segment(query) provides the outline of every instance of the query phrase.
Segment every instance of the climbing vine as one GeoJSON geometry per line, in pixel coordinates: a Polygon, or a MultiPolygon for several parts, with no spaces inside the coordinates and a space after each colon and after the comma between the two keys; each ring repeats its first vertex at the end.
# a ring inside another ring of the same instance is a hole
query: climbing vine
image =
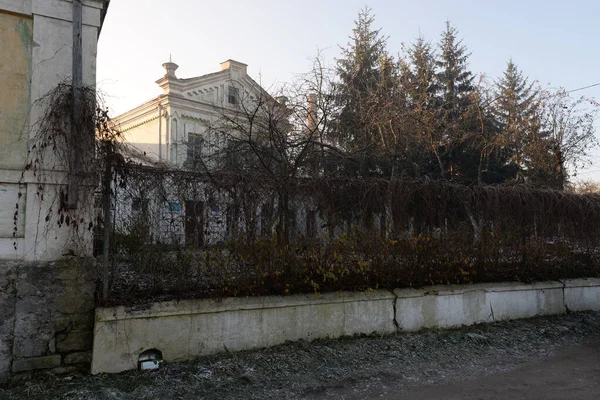
{"type": "MultiPolygon", "coordinates": [[[[41,236],[48,240],[55,229],[68,229],[69,241],[74,247],[64,249],[65,254],[79,254],[81,250],[89,246],[90,233],[99,222],[95,212],[94,193],[100,184],[99,177],[109,159],[109,154],[114,154],[121,137],[120,133],[111,122],[101,94],[92,86],[83,86],[78,96],[81,114],[73,116],[73,87],[69,81],[63,81],[33,104],[31,112],[40,116],[32,125],[26,165],[21,174],[17,203],[13,219],[13,237],[17,237],[19,221],[24,215],[19,204],[26,195],[23,190],[33,182],[35,186],[34,199],[38,213],[36,244],[41,236]],[[78,208],[69,207],[69,189],[72,184],[85,190],[75,191],[77,198],[71,200],[78,208]],[[79,162],[73,163],[76,158],[79,162]]],[[[16,239],[13,246],[17,249],[16,239]]]]}

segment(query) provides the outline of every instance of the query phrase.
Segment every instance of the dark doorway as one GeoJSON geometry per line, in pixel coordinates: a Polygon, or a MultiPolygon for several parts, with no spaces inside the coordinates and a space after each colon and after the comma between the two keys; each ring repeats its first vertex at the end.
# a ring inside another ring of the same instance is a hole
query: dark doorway
{"type": "Polygon", "coordinates": [[[186,246],[201,247],[204,245],[204,202],[189,200],[185,202],[185,212],[186,216],[185,220],[185,224],[186,246]]]}

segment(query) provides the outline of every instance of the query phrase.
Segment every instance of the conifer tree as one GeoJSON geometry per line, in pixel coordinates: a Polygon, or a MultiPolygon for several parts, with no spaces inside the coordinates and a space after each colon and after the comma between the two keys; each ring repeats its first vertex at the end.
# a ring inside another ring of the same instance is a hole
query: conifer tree
{"type": "Polygon", "coordinates": [[[380,143],[377,130],[373,126],[371,119],[373,108],[379,105],[379,99],[389,92],[389,82],[392,76],[393,59],[386,51],[386,38],[381,35],[380,30],[373,28],[374,18],[370,9],[366,8],[359,12],[352,35],[346,48],[342,48],[342,57],[337,60],[337,72],[339,79],[335,94],[337,103],[341,110],[337,120],[336,127],[330,134],[331,138],[343,149],[356,155],[361,160],[359,170],[354,172],[364,175],[372,174],[379,169],[377,165],[378,149],[380,143]]]}
{"type": "Polygon", "coordinates": [[[438,115],[436,119],[441,137],[440,144],[441,163],[447,171],[440,169],[441,177],[455,180],[464,181],[469,172],[477,168],[476,155],[480,151],[475,147],[477,142],[473,140],[477,125],[475,107],[473,97],[475,89],[473,82],[475,77],[468,68],[468,59],[470,55],[466,47],[458,37],[458,31],[447,21],[445,30],[442,34],[436,61],[437,72],[435,78],[435,87],[438,115]]]}
{"type": "Polygon", "coordinates": [[[455,121],[459,119],[461,114],[468,106],[470,96],[474,90],[474,76],[468,68],[468,59],[470,55],[466,47],[458,37],[458,32],[455,28],[451,26],[450,22],[446,22],[446,30],[442,33],[442,37],[439,47],[439,53],[436,63],[438,70],[436,77],[436,88],[438,92],[443,109],[448,110],[448,116],[451,120],[455,121]]]}
{"type": "Polygon", "coordinates": [[[423,36],[419,36],[414,44],[407,49],[409,66],[403,71],[408,86],[407,90],[412,107],[417,108],[428,108],[432,106],[436,87],[434,80],[436,71],[434,54],[430,43],[427,42],[423,36]]]}
{"type": "Polygon", "coordinates": [[[510,155],[510,161],[519,173],[524,174],[531,168],[531,157],[527,156],[526,148],[530,148],[529,144],[533,143],[539,139],[540,122],[538,117],[539,99],[538,93],[533,86],[510,58],[503,76],[496,84],[493,110],[500,132],[497,143],[500,151],[507,151],[510,155]]]}
{"type": "Polygon", "coordinates": [[[400,60],[400,82],[405,94],[407,106],[405,110],[409,117],[404,131],[411,137],[407,141],[412,146],[405,151],[411,168],[415,171],[414,175],[443,174],[445,168],[442,161],[440,151],[440,144],[442,140],[441,131],[437,129],[436,94],[435,76],[436,72],[435,54],[431,45],[421,34],[414,43],[405,48],[405,57],[400,60]]]}

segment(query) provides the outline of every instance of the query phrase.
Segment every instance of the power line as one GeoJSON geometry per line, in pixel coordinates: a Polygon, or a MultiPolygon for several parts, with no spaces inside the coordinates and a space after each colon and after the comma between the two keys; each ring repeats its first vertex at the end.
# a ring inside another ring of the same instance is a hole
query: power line
{"type": "MultiPolygon", "coordinates": [[[[565,94],[573,93],[574,92],[583,90],[598,86],[600,86],[600,82],[597,83],[582,87],[566,91],[558,91],[548,96],[545,96],[544,99],[548,99],[559,96],[565,94]]],[[[483,106],[486,107],[491,105],[496,102],[502,98],[501,94],[490,99],[489,98],[487,102],[485,102],[483,106]]]]}
{"type": "Polygon", "coordinates": [[[600,173],[600,169],[595,169],[597,170],[589,170],[581,172],[578,172],[576,176],[587,175],[591,174],[600,173]]]}
{"type": "Polygon", "coordinates": [[[578,91],[583,90],[594,87],[599,86],[600,86],[600,82],[590,85],[575,89],[567,91],[566,93],[570,93],[578,91]]]}

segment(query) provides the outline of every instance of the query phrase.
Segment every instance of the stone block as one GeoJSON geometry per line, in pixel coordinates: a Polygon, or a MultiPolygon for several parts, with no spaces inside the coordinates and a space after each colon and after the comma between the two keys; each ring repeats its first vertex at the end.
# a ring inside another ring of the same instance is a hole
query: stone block
{"type": "Polygon", "coordinates": [[[95,287],[93,261],[77,259],[67,261],[45,262],[0,262],[0,381],[30,376],[30,371],[41,369],[53,369],[61,365],[62,354],[54,353],[69,353],[67,360],[72,363],[68,368],[80,368],[88,364],[90,356],[86,352],[92,349],[92,333],[94,322],[94,293],[95,287]]]}
{"type": "Polygon", "coordinates": [[[0,366],[0,384],[8,382],[9,374],[9,370],[7,369],[5,369],[0,366]]]}
{"type": "Polygon", "coordinates": [[[7,381],[9,376],[12,357],[11,351],[12,343],[12,337],[7,336],[2,338],[0,335],[0,383],[7,381]]]}
{"type": "Polygon", "coordinates": [[[17,359],[13,361],[12,371],[15,373],[34,370],[54,368],[60,366],[61,362],[61,355],[53,355],[49,356],[17,359]]]}
{"type": "Polygon", "coordinates": [[[95,288],[91,285],[82,284],[77,289],[62,288],[60,294],[58,294],[54,300],[55,311],[64,314],[77,314],[86,313],[93,314],[95,306],[94,292],[95,288]]]}
{"type": "Polygon", "coordinates": [[[49,340],[39,339],[24,339],[16,338],[14,345],[14,357],[36,357],[43,356],[48,354],[50,350],[49,340]]]}
{"type": "Polygon", "coordinates": [[[88,351],[84,352],[78,352],[67,354],[64,358],[64,363],[67,364],[73,364],[90,363],[91,361],[91,351],[88,351]]]}
{"type": "Polygon", "coordinates": [[[94,260],[88,259],[78,259],[74,259],[61,261],[57,266],[58,276],[62,282],[69,281],[90,282],[95,280],[96,268],[94,260]]]}
{"type": "Polygon", "coordinates": [[[93,333],[84,331],[80,332],[71,331],[67,334],[63,333],[56,335],[56,350],[61,353],[83,351],[87,351],[92,349],[93,337],[93,333]]]}
{"type": "Polygon", "coordinates": [[[94,324],[94,316],[93,311],[89,313],[80,313],[65,315],[58,315],[53,318],[53,326],[55,332],[85,331],[92,331],[94,324]]]}
{"type": "Polygon", "coordinates": [[[72,365],[70,366],[62,366],[42,371],[43,374],[52,376],[59,375],[68,375],[73,376],[82,375],[87,372],[88,368],[87,366],[77,365],[72,365]]]}
{"type": "Polygon", "coordinates": [[[14,329],[14,357],[37,357],[46,355],[54,350],[54,342],[53,344],[54,332],[50,318],[50,313],[40,315],[30,314],[22,315],[17,313],[14,329]]]}

